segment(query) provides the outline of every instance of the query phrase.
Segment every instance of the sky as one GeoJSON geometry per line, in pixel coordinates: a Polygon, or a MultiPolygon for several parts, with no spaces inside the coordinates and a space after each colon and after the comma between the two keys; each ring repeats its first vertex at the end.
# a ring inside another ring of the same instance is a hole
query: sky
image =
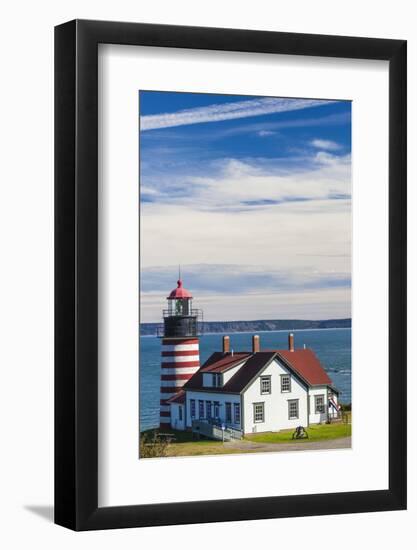
{"type": "Polygon", "coordinates": [[[169,293],[176,285],[179,264],[184,286],[193,293],[193,306],[204,310],[204,319],[210,321],[269,319],[318,319],[351,317],[351,103],[347,101],[166,92],[139,91],[140,131],[140,215],[141,322],[159,322],[169,293]]]}

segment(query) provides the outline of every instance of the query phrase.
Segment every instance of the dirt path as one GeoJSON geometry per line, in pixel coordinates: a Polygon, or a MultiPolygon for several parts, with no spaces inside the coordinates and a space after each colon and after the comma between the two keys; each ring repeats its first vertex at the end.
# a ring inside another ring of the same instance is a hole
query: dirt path
{"type": "Polygon", "coordinates": [[[351,448],[351,436],[341,438],[310,442],[306,441],[295,443],[262,443],[245,440],[229,442],[224,444],[224,447],[229,447],[235,451],[238,449],[244,451],[271,452],[292,451],[313,450],[334,449],[351,448]]]}

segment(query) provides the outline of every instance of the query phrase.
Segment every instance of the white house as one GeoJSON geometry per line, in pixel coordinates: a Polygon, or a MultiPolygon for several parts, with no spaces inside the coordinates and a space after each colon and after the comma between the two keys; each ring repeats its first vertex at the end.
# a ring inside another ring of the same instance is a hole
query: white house
{"type": "Polygon", "coordinates": [[[288,350],[260,350],[259,336],[253,336],[252,352],[230,352],[229,337],[223,337],[223,351],[214,353],[185,384],[179,392],[168,400],[171,411],[171,427],[178,430],[191,429],[193,421],[197,420],[229,428],[234,428],[246,433],[276,431],[325,422],[339,416],[338,392],[334,387],[330,378],[311,349],[294,349],[294,337],[290,333],[288,350]]]}

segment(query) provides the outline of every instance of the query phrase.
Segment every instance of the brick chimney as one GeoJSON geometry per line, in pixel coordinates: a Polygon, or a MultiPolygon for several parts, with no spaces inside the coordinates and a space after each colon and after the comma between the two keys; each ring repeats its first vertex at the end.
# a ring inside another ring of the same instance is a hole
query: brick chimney
{"type": "Polygon", "coordinates": [[[230,351],[230,337],[228,336],[223,336],[223,353],[229,353],[230,351]]]}
{"type": "Polygon", "coordinates": [[[293,333],[289,333],[288,338],[288,347],[289,351],[294,352],[294,335],[293,333]]]}
{"type": "Polygon", "coordinates": [[[259,335],[253,335],[252,338],[252,352],[255,353],[259,352],[260,350],[260,339],[259,335]]]}

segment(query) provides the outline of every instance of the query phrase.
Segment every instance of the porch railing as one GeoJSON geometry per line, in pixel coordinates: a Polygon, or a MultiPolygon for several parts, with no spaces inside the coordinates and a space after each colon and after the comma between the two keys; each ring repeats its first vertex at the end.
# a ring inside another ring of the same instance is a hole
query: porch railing
{"type": "Polygon", "coordinates": [[[192,420],[192,432],[203,436],[212,439],[216,440],[229,441],[237,439],[239,440],[243,438],[243,431],[234,427],[230,426],[224,425],[224,429],[220,423],[216,423],[213,419],[209,419],[205,420],[192,420]]]}

